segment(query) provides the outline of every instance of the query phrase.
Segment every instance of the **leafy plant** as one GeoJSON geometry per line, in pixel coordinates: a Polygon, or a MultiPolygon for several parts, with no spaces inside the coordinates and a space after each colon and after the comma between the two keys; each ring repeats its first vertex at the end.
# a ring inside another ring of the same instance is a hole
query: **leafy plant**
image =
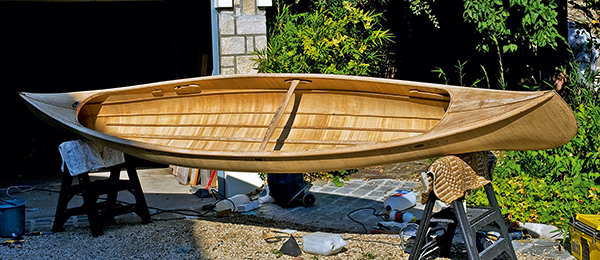
{"type": "MultiPolygon", "coordinates": [[[[466,64],[469,61],[462,62],[458,59],[457,65],[454,65],[455,70],[458,75],[458,82],[460,86],[465,86],[464,77],[465,79],[466,74],[465,70],[466,64]]],[[[436,67],[436,69],[431,71],[431,72],[438,73],[438,78],[440,78],[444,80],[445,84],[449,84],[450,80],[449,77],[444,70],[440,67],[436,67]]],[[[477,84],[481,83],[482,78],[478,78],[473,81],[469,86],[472,87],[478,87],[477,84]]],[[[488,88],[489,86],[489,78],[488,80],[488,88]]],[[[485,73],[485,68],[484,71],[485,73]]],[[[487,78],[487,73],[486,76],[487,78]]]]}
{"type": "Polygon", "coordinates": [[[486,79],[488,89],[489,88],[491,88],[490,80],[487,72],[484,66],[480,64],[480,66],[484,74],[485,79],[486,79]]]}
{"type": "Polygon", "coordinates": [[[305,173],[305,181],[310,182],[312,182],[318,180],[325,180],[330,181],[336,185],[336,186],[341,187],[343,186],[343,181],[347,181],[350,175],[359,171],[359,169],[351,169],[347,170],[336,171],[322,172],[315,172],[305,173]]]}
{"type": "Polygon", "coordinates": [[[566,58],[561,51],[557,50],[558,47],[563,48],[559,43],[567,43],[558,31],[558,5],[552,0],[463,0],[464,11],[463,16],[464,20],[474,26],[480,37],[476,49],[484,53],[491,53],[497,55],[498,67],[498,89],[506,89],[509,83],[519,85],[525,80],[540,84],[544,80],[541,75],[555,66],[566,64],[566,58]],[[550,48],[554,50],[553,59],[555,64],[536,64],[540,50],[547,50],[550,48]],[[530,75],[522,75],[516,71],[533,70],[530,75]],[[508,70],[504,69],[508,66],[512,67],[512,75],[507,75],[508,70]],[[528,62],[525,57],[536,57],[528,62]],[[515,66],[522,66],[521,70],[515,66]],[[539,78],[533,74],[540,74],[539,78]]]}
{"type": "MultiPolygon", "coordinates": [[[[535,151],[509,151],[500,157],[492,183],[497,194],[502,213],[511,221],[518,220],[522,222],[535,222],[552,224],[567,231],[569,219],[579,213],[584,214],[595,214],[600,212],[600,202],[598,198],[600,187],[600,106],[596,103],[595,92],[588,90],[593,89],[593,83],[583,84],[577,80],[577,72],[572,72],[569,77],[568,88],[575,93],[579,93],[578,97],[568,99],[573,109],[578,122],[578,132],[570,142],[560,147],[552,149],[535,151]]],[[[475,191],[469,196],[468,203],[472,205],[488,205],[484,191],[480,189],[475,191]]]]}
{"type": "Polygon", "coordinates": [[[589,65],[584,74],[580,74],[576,64],[570,64],[569,69],[569,81],[567,82],[563,96],[566,101],[571,104],[576,104],[571,107],[576,108],[578,104],[593,104],[597,103],[598,97],[598,86],[595,82],[595,78],[599,75],[600,71],[592,71],[589,65]]]}
{"type": "Polygon", "coordinates": [[[393,37],[389,31],[382,28],[380,24],[383,14],[359,8],[355,2],[349,1],[314,1],[315,9],[301,13],[293,13],[288,5],[283,5],[276,16],[274,24],[270,25],[271,30],[267,48],[255,51],[258,57],[256,61],[259,72],[276,73],[312,73],[375,76],[385,76],[391,66],[388,46],[393,37]]]}
{"type": "Polygon", "coordinates": [[[511,0],[507,1],[497,0],[464,0],[464,11],[463,16],[465,20],[476,25],[476,29],[482,36],[481,43],[476,47],[483,52],[489,52],[492,46],[498,47],[503,53],[516,51],[520,46],[525,48],[534,47],[543,47],[548,46],[556,48],[558,39],[562,39],[556,28],[558,24],[557,13],[556,9],[557,5],[554,0],[547,1],[543,0],[511,0]],[[520,26],[513,26],[516,24],[520,24],[520,26]]]}
{"type": "Polygon", "coordinates": [[[429,19],[436,28],[440,28],[440,26],[436,16],[434,15],[433,14],[430,5],[426,2],[428,1],[414,0],[407,0],[410,4],[410,8],[414,15],[421,15],[421,12],[426,13],[429,19]]]}

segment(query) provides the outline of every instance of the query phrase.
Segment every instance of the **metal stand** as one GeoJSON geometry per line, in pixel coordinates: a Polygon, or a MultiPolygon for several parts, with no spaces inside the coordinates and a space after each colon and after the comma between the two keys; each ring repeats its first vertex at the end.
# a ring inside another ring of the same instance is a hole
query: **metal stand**
{"type": "MultiPolygon", "coordinates": [[[[456,200],[451,203],[451,210],[453,214],[449,214],[453,221],[442,238],[435,241],[440,246],[442,254],[448,254],[450,248],[455,229],[458,225],[464,240],[466,249],[470,260],[484,260],[493,259],[501,254],[505,254],[508,259],[517,259],[505,224],[499,208],[493,188],[490,184],[486,184],[484,188],[491,207],[481,214],[469,219],[461,199],[456,200]],[[476,245],[476,232],[492,223],[496,223],[500,230],[501,237],[490,246],[479,252],[476,245]]],[[[413,248],[410,255],[409,260],[415,260],[419,259],[426,254],[427,247],[425,246],[432,215],[432,211],[437,198],[432,191],[425,206],[424,212],[419,226],[413,248]]],[[[444,214],[442,212],[436,214],[444,214]]]]}
{"type": "Polygon", "coordinates": [[[77,176],[78,184],[73,185],[73,178],[66,170],[63,175],[61,188],[52,231],[57,232],[64,231],[64,224],[71,216],[87,214],[93,237],[104,235],[102,225],[103,220],[114,220],[114,216],[134,212],[142,219],[142,223],[147,223],[151,222],[150,214],[146,202],[135,167],[126,163],[110,168],[110,176],[108,180],[102,180],[90,181],[88,173],[81,174],[77,176]],[[135,197],[136,204],[121,205],[116,202],[118,191],[127,190],[135,197]],[[83,205],[76,207],[68,208],[69,201],[77,194],[82,195],[84,201],[83,205]],[[119,180],[120,172],[122,167],[126,168],[129,180],[119,180]],[[104,202],[98,202],[99,195],[107,194],[107,200],[104,202]]]}

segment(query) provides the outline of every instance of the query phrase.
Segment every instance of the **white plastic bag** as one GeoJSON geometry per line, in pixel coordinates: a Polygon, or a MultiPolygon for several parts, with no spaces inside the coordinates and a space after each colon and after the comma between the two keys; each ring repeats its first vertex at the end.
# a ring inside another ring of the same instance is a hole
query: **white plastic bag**
{"type": "Polygon", "coordinates": [[[323,255],[329,255],[334,254],[340,252],[347,243],[339,234],[333,234],[320,232],[316,232],[303,236],[303,250],[308,253],[323,255]]]}

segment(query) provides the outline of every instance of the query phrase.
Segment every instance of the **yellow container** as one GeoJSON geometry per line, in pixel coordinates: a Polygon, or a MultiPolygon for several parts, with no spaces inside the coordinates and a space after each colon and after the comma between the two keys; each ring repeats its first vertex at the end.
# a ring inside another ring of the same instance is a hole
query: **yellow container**
{"type": "Polygon", "coordinates": [[[572,220],[570,224],[571,244],[571,252],[574,257],[579,260],[595,260],[600,259],[600,215],[594,215],[578,214],[575,219],[572,220]]]}

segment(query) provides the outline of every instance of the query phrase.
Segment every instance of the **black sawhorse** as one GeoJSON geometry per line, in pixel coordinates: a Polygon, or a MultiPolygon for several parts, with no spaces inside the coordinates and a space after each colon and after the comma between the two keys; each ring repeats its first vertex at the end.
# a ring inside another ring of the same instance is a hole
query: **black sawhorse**
{"type": "Polygon", "coordinates": [[[449,219],[453,222],[449,224],[445,234],[434,241],[441,248],[441,255],[448,255],[456,227],[459,227],[464,240],[467,253],[470,260],[484,260],[493,259],[502,254],[513,260],[517,259],[505,224],[491,183],[484,185],[485,191],[491,207],[469,220],[462,199],[455,200],[451,203],[451,207],[434,214],[432,212],[437,198],[433,192],[431,192],[425,206],[423,214],[409,259],[414,260],[420,259],[422,254],[431,247],[425,247],[425,246],[432,217],[449,219]],[[499,228],[501,237],[491,245],[479,252],[476,245],[476,233],[484,227],[494,222],[499,228]]]}
{"type": "Polygon", "coordinates": [[[103,220],[112,220],[115,216],[127,213],[134,212],[140,217],[143,223],[147,223],[151,222],[151,218],[135,167],[127,162],[126,163],[110,167],[110,177],[106,180],[99,180],[91,181],[88,173],[77,174],[78,184],[73,185],[73,178],[68,171],[63,172],[62,184],[52,230],[54,232],[59,232],[64,230],[64,224],[71,216],[87,214],[92,234],[95,237],[103,235],[103,229],[102,224],[103,220]],[[137,203],[124,205],[117,204],[117,197],[118,191],[128,190],[134,197],[137,203]],[[68,208],[68,204],[75,195],[82,195],[83,199],[83,205],[76,207],[68,208]],[[126,169],[129,180],[120,180],[120,172],[123,167],[126,169]],[[98,202],[99,196],[104,194],[108,195],[106,201],[98,202]]]}

